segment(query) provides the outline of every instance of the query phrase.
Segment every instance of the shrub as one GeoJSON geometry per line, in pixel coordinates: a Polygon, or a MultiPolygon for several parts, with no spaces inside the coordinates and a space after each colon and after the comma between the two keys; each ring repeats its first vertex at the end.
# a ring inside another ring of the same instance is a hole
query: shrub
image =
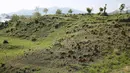
{"type": "Polygon", "coordinates": [[[33,43],[34,42],[38,40],[36,38],[32,38],[33,43]]]}
{"type": "Polygon", "coordinates": [[[2,62],[0,67],[4,67],[6,65],[3,63],[2,62]]]}
{"type": "Polygon", "coordinates": [[[4,39],[3,44],[8,44],[9,43],[6,39],[5,41],[4,39]]]}

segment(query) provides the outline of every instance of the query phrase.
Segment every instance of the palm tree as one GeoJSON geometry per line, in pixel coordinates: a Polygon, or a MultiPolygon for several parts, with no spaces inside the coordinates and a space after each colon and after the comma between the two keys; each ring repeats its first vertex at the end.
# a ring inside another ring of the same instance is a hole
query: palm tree
{"type": "Polygon", "coordinates": [[[105,4],[104,9],[104,15],[106,12],[107,6],[106,8],[107,4],[105,4]]]}
{"type": "Polygon", "coordinates": [[[100,15],[107,16],[108,16],[107,11],[106,13],[107,8],[107,4],[106,3],[103,9],[103,13],[100,15]]]}
{"type": "Polygon", "coordinates": [[[47,8],[44,8],[43,12],[46,14],[47,14],[48,10],[47,8]]]}
{"type": "Polygon", "coordinates": [[[90,13],[91,15],[91,13],[93,9],[92,8],[88,8],[86,9],[89,15],[90,13]]]}
{"type": "Polygon", "coordinates": [[[100,15],[102,13],[104,9],[101,7],[99,8],[100,12],[99,11],[100,15]]]}
{"type": "Polygon", "coordinates": [[[68,13],[73,14],[71,13],[73,12],[71,8],[68,12],[68,13]]]}
{"type": "Polygon", "coordinates": [[[125,6],[125,4],[121,4],[119,9],[120,11],[120,13],[124,10],[125,6]]]}

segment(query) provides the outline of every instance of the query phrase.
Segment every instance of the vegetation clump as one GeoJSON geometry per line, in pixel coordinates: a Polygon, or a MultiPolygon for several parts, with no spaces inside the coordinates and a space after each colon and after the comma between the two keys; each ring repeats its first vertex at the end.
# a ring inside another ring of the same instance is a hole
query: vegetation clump
{"type": "Polygon", "coordinates": [[[4,40],[3,43],[4,44],[9,44],[8,40],[4,40]]]}

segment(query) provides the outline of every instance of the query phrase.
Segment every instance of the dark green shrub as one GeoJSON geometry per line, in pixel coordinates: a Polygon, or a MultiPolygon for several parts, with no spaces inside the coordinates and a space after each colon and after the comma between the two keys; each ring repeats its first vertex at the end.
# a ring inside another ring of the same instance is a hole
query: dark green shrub
{"type": "Polygon", "coordinates": [[[34,42],[38,40],[36,38],[32,38],[32,39],[30,40],[34,42]]]}
{"type": "Polygon", "coordinates": [[[9,44],[8,40],[4,40],[3,43],[4,44],[9,44]]]}

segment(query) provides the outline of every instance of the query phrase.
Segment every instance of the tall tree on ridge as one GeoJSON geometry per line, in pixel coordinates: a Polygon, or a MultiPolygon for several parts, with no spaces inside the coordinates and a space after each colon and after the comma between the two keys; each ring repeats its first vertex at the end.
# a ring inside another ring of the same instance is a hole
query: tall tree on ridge
{"type": "Polygon", "coordinates": [[[86,9],[89,15],[90,13],[91,15],[91,13],[93,9],[94,8],[86,8],[86,9]]]}
{"type": "Polygon", "coordinates": [[[101,7],[99,9],[100,12],[99,12],[101,15],[104,9],[101,7]]]}
{"type": "Polygon", "coordinates": [[[46,14],[47,14],[48,10],[47,8],[44,8],[43,12],[46,14]]]}
{"type": "Polygon", "coordinates": [[[125,4],[121,4],[119,10],[120,10],[120,14],[121,14],[125,7],[125,4]]]}
{"type": "Polygon", "coordinates": [[[62,11],[59,9],[57,9],[56,14],[62,14],[62,11]]]}
{"type": "Polygon", "coordinates": [[[69,11],[68,9],[68,13],[72,14],[73,12],[71,8],[69,11]]]}

